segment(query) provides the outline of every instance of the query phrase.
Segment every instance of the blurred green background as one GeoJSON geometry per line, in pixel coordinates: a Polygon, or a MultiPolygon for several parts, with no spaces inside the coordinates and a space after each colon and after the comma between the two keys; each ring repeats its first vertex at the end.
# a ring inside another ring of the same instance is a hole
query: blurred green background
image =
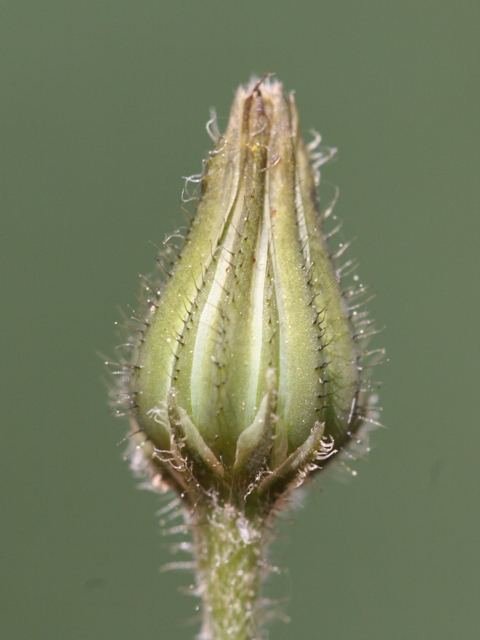
{"type": "Polygon", "coordinates": [[[342,193],[335,213],[344,220],[344,238],[356,237],[353,253],[361,260],[361,277],[378,296],[369,304],[383,331],[373,346],[386,346],[390,362],[374,372],[384,383],[381,394],[386,429],[375,432],[369,461],[357,463],[358,477],[347,485],[321,478],[309,489],[306,506],[282,523],[272,558],[288,570],[270,592],[285,597],[290,624],[275,623],[270,634],[273,640],[318,638],[332,640],[475,640],[480,637],[479,300],[479,131],[480,5],[477,1],[292,1],[30,1],[0,2],[1,115],[0,136],[1,173],[2,477],[2,637],[11,640],[187,640],[195,635],[195,601],[177,591],[192,578],[179,572],[159,574],[159,566],[172,560],[154,514],[159,498],[138,490],[117,445],[127,426],[107,413],[103,365],[95,352],[113,353],[115,320],[122,319],[118,306],[134,305],[139,274],[151,271],[156,251],[148,242],[162,243],[165,233],[184,223],[180,210],[181,176],[197,173],[211,143],[204,130],[209,107],[215,105],[223,128],[235,87],[255,73],[275,72],[288,89],[295,89],[304,129],[318,128],[327,144],[339,147],[338,160],[323,169],[325,202],[338,184],[342,193]]]}

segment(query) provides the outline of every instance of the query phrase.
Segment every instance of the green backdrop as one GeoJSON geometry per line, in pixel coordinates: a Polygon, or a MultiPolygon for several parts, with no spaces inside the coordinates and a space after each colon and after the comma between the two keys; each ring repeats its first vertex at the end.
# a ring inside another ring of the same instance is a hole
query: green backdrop
{"type": "Polygon", "coordinates": [[[290,624],[275,623],[270,634],[274,640],[318,638],[332,640],[475,640],[480,637],[479,302],[479,48],[480,4],[476,1],[209,1],[5,1],[0,3],[1,114],[0,119],[1,194],[2,486],[2,638],[17,640],[188,640],[197,630],[195,600],[178,592],[192,580],[186,572],[160,573],[158,567],[172,560],[154,514],[160,503],[153,494],[139,492],[117,445],[127,426],[107,413],[103,365],[95,352],[113,353],[115,323],[138,289],[137,274],[151,271],[156,251],[147,241],[161,243],[165,234],[183,222],[180,210],[181,176],[197,173],[211,144],[204,129],[209,107],[215,105],[223,126],[236,85],[271,70],[296,94],[304,129],[318,128],[327,144],[340,147],[338,160],[323,170],[325,199],[337,184],[342,192],[336,211],[344,221],[344,238],[356,237],[353,253],[360,258],[362,278],[378,296],[369,304],[383,332],[373,343],[387,348],[390,362],[374,373],[384,384],[380,395],[387,429],[375,432],[369,460],[357,463],[358,477],[347,485],[322,477],[309,489],[305,507],[285,517],[272,558],[284,571],[266,595],[284,598],[290,624]]]}

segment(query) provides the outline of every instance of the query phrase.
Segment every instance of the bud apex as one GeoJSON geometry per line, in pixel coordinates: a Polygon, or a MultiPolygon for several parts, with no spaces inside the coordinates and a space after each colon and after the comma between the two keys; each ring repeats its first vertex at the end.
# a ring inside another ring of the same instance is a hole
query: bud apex
{"type": "Polygon", "coordinates": [[[358,351],[349,309],[324,235],[318,209],[314,160],[318,166],[328,157],[313,154],[302,140],[294,97],[285,95],[281,84],[267,79],[237,89],[227,129],[210,154],[201,181],[202,194],[192,225],[164,288],[150,304],[151,314],[137,350],[134,375],[129,376],[130,394],[134,394],[133,422],[150,444],[151,462],[166,482],[184,494],[212,491],[239,501],[254,500],[270,506],[287,488],[301,483],[310,470],[342,448],[363,421],[358,405],[359,383],[358,351]]]}

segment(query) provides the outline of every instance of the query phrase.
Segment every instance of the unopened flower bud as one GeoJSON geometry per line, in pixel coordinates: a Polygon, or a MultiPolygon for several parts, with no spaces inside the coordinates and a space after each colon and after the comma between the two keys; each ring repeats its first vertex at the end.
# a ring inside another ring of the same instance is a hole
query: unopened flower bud
{"type": "Polygon", "coordinates": [[[159,296],[151,301],[151,313],[130,378],[131,393],[135,395],[134,422],[151,444],[152,460],[168,483],[186,492],[194,487],[233,494],[273,502],[286,487],[299,482],[323,459],[335,454],[350,437],[361,417],[356,409],[359,391],[358,351],[349,311],[324,234],[318,208],[312,153],[303,142],[293,95],[285,96],[281,83],[265,80],[238,88],[225,134],[219,138],[201,177],[202,196],[186,240],[159,296]]]}

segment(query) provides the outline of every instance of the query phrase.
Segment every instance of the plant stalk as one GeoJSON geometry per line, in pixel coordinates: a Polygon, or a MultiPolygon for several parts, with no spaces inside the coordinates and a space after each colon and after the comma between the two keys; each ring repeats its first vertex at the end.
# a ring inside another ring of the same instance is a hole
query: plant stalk
{"type": "Polygon", "coordinates": [[[260,587],[267,568],[264,555],[266,529],[264,519],[258,516],[248,518],[232,504],[211,504],[207,507],[200,509],[193,525],[195,548],[197,563],[198,590],[203,602],[203,626],[198,640],[256,640],[260,638],[259,615],[260,587]]]}

